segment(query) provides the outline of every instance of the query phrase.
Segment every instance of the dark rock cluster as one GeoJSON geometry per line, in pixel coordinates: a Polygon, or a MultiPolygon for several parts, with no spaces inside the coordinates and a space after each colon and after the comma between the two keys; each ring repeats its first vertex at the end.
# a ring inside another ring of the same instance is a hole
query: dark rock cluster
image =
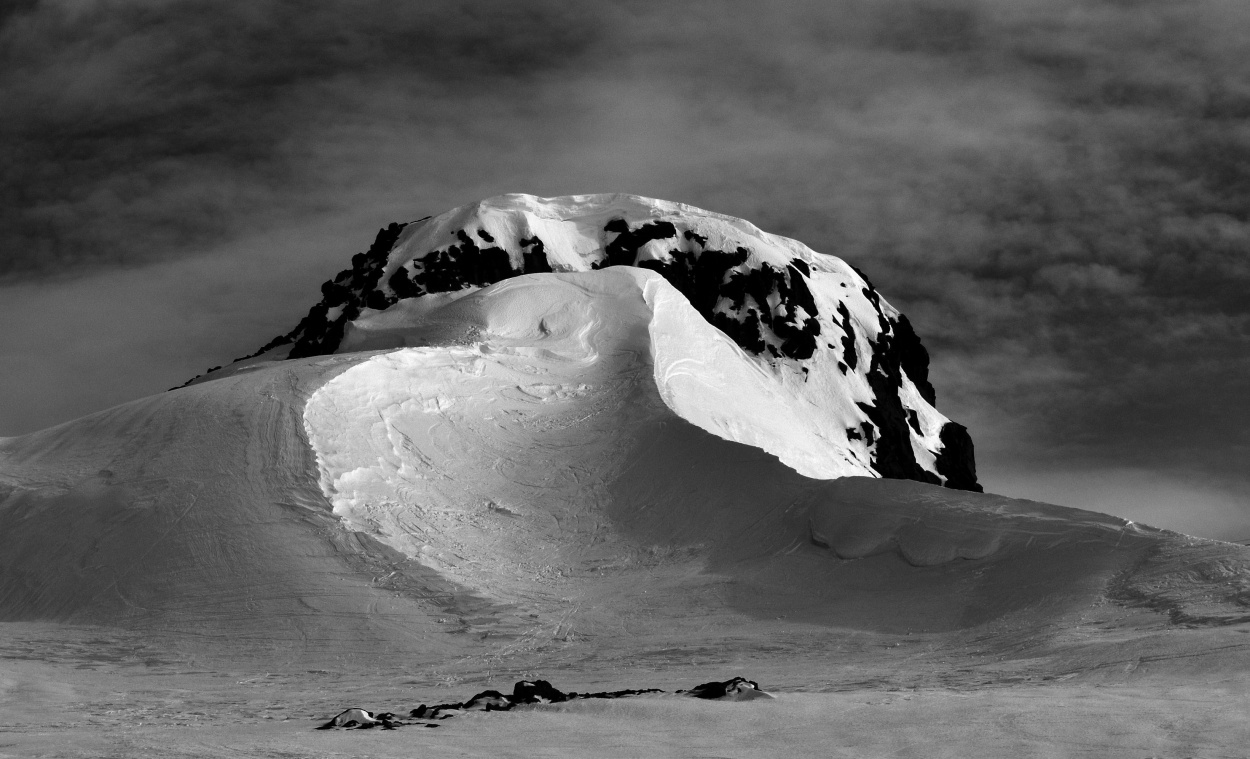
{"type": "MultiPolygon", "coordinates": [[[[435,721],[474,711],[506,711],[522,705],[562,703],[582,699],[612,699],[666,691],[653,688],[581,693],[560,691],[546,680],[516,682],[511,694],[505,694],[493,689],[480,692],[463,702],[429,705],[422,704],[408,713],[408,720],[435,721]]],[[[688,690],[680,690],[676,693],[709,700],[741,700],[745,697],[758,696],[768,697],[755,682],[741,677],[735,677],[727,681],[716,681],[700,684],[688,690]]],[[[352,707],[343,711],[317,729],[367,729],[376,727],[391,729],[407,724],[390,712],[376,713],[357,707],[352,707]]]]}
{"type": "Polygon", "coordinates": [[[253,353],[235,360],[239,361],[253,358],[282,345],[293,344],[287,358],[298,358],[334,353],[341,341],[347,323],[359,316],[363,308],[384,309],[395,302],[398,298],[387,298],[377,286],[391,250],[407,223],[392,223],[380,230],[369,250],[352,256],[352,268],[343,270],[321,286],[322,298],[297,325],[291,332],[274,338],[253,353]]]}
{"type": "MultiPolygon", "coordinates": [[[[756,268],[747,267],[749,251],[742,247],[727,251],[707,247],[707,238],[686,229],[683,236],[690,248],[669,250],[670,260],[646,259],[635,264],[659,273],[685,296],[701,315],[746,350],[758,355],[767,353],[776,358],[808,359],[814,354],[821,329],[817,319],[818,311],[806,280],[811,274],[805,262],[797,259],[783,270],[763,262],[756,268]]],[[[610,245],[615,246],[625,237],[638,246],[652,239],[677,238],[676,230],[670,222],[658,222],[638,228],[665,227],[649,234],[623,233],[610,245]],[[659,232],[670,232],[668,236],[660,237],[659,232]]],[[[629,251],[628,263],[635,263],[638,247],[629,251]]],[[[618,251],[618,260],[627,259],[618,251]]]]}
{"type": "Polygon", "coordinates": [[[410,711],[409,718],[416,719],[435,720],[470,711],[506,711],[520,705],[559,703],[581,699],[610,699],[652,693],[663,693],[661,689],[630,689],[607,692],[582,693],[574,692],[564,693],[545,680],[517,681],[511,694],[504,694],[494,690],[480,692],[464,702],[429,706],[423,704],[410,711]]]}
{"type": "Polygon", "coordinates": [[[936,456],[935,467],[946,479],[945,487],[976,492],[983,492],[982,486],[977,482],[973,442],[965,426],[949,420],[940,430],[940,441],[943,447],[936,456]]]}
{"type": "MultiPolygon", "coordinates": [[[[803,360],[814,355],[820,330],[816,305],[806,281],[810,273],[805,263],[797,259],[782,271],[764,262],[754,269],[746,265],[748,253],[743,247],[727,252],[706,247],[707,239],[690,230],[680,233],[672,222],[651,222],[632,229],[622,218],[605,224],[604,258],[591,266],[596,269],[614,265],[636,265],[659,272],[690,300],[698,312],[751,353],[803,360]],[[637,260],[640,249],[651,240],[671,240],[686,243],[670,251],[672,261],[637,260]]],[[[322,298],[292,332],[274,339],[255,354],[291,342],[290,359],[332,353],[341,342],[345,325],[367,308],[382,310],[404,298],[485,286],[516,276],[552,271],[542,240],[535,236],[519,240],[523,253],[522,268],[514,267],[507,252],[485,230],[454,232],[454,242],[410,259],[382,284],[381,270],[404,225],[393,224],[381,231],[370,251],[353,256],[353,265],[322,286],[322,298]]]]}
{"type": "Polygon", "coordinates": [[[536,237],[520,241],[525,250],[522,269],[513,268],[508,252],[494,244],[494,238],[482,229],[475,233],[487,247],[482,247],[463,229],[456,233],[457,242],[444,249],[438,249],[413,259],[390,276],[389,283],[395,299],[415,297],[429,293],[456,291],[472,286],[481,287],[524,274],[552,272],[541,241],[536,237]]]}
{"type": "Polygon", "coordinates": [[[764,693],[759,687],[758,683],[741,677],[735,677],[730,680],[721,682],[715,681],[701,684],[687,691],[677,691],[700,699],[717,700],[725,699],[732,700],[741,700],[745,697],[750,697],[764,693]]]}
{"type": "MultiPolygon", "coordinates": [[[[864,274],[856,270],[866,284],[863,293],[876,311],[879,323],[879,333],[875,341],[871,341],[870,365],[866,378],[876,400],[876,404],[857,403],[875,428],[876,446],[872,467],[884,477],[940,484],[942,479],[918,465],[911,445],[909,429],[920,431],[915,412],[904,408],[898,394],[904,371],[929,405],[936,405],[936,393],[928,379],[929,357],[906,317],[900,314],[894,319],[889,318],[882,307],[880,296],[864,274]]],[[[976,480],[972,443],[964,426],[948,421],[938,435],[944,444],[949,440],[954,444],[939,455],[934,466],[950,488],[983,492],[976,480]]],[[[873,443],[873,432],[864,428],[869,443],[873,443]]]]}

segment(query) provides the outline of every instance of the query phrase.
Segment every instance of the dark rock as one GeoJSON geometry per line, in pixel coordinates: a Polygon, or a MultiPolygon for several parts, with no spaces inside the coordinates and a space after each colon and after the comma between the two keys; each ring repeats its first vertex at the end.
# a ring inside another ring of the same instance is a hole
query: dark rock
{"type": "Polygon", "coordinates": [[[673,238],[677,236],[676,228],[671,222],[661,221],[644,224],[631,231],[625,219],[618,218],[610,221],[604,227],[605,232],[615,235],[604,247],[605,258],[591,267],[595,269],[616,265],[634,265],[638,250],[649,241],[673,238]]]}
{"type": "Polygon", "coordinates": [[[843,329],[844,335],[841,341],[843,348],[843,360],[841,364],[853,370],[858,366],[858,357],[855,345],[855,334],[849,311],[844,302],[839,302],[837,311],[841,321],[834,320],[843,329]]]}
{"type": "Polygon", "coordinates": [[[942,446],[936,457],[936,469],[946,480],[945,487],[983,493],[983,487],[978,484],[975,469],[974,450],[973,443],[966,427],[955,422],[946,422],[939,433],[942,446]]]}
{"type": "Polygon", "coordinates": [[[336,728],[357,729],[367,729],[375,727],[380,727],[384,729],[395,729],[394,715],[390,713],[382,713],[375,715],[368,711],[354,706],[343,711],[316,729],[325,730],[336,728]]]}
{"type": "Polygon", "coordinates": [[[332,353],[340,343],[347,323],[358,316],[363,307],[380,309],[388,307],[395,300],[373,297],[389,254],[406,224],[393,223],[380,231],[369,250],[352,256],[352,268],[343,271],[322,286],[322,300],[311,309],[306,317],[287,335],[276,338],[251,357],[282,344],[294,343],[287,358],[297,358],[332,353]],[[328,318],[330,310],[342,306],[335,319],[328,318]]]}
{"type": "Polygon", "coordinates": [[[523,249],[523,270],[525,274],[540,273],[551,273],[552,269],[546,255],[544,244],[538,237],[520,239],[519,243],[523,249]]]}
{"type": "Polygon", "coordinates": [[[905,315],[899,313],[898,320],[894,325],[895,340],[894,345],[898,353],[900,366],[917,388],[921,396],[931,405],[936,406],[936,393],[928,378],[928,374],[930,358],[905,315]]]}
{"type": "MultiPolygon", "coordinates": [[[[879,330],[876,340],[871,342],[870,365],[865,377],[874,394],[875,404],[858,404],[875,427],[878,435],[872,455],[872,468],[884,477],[915,480],[932,484],[941,484],[941,479],[918,464],[911,444],[909,418],[899,396],[899,390],[902,385],[902,353],[895,330],[898,322],[890,319],[882,306],[879,295],[865,277],[866,286],[862,292],[875,310],[878,318],[879,330]]],[[[925,354],[925,365],[927,374],[927,354],[925,354]]]]}
{"type": "Polygon", "coordinates": [[[703,683],[687,691],[680,691],[697,698],[711,700],[728,699],[737,700],[746,695],[764,695],[757,683],[741,677],[735,677],[728,681],[703,683]]]}
{"type": "Polygon", "coordinates": [[[516,704],[510,698],[495,690],[488,690],[475,695],[460,707],[466,711],[504,711],[512,708],[516,704]]]}
{"type": "MultiPolygon", "coordinates": [[[[409,719],[433,721],[470,711],[505,711],[519,705],[557,703],[583,699],[610,699],[665,692],[660,689],[628,689],[590,693],[561,692],[545,680],[517,681],[511,694],[506,695],[494,690],[482,691],[464,702],[429,706],[422,704],[409,712],[409,719]]],[[[740,677],[735,677],[729,680],[704,683],[687,690],[676,691],[698,698],[713,700],[745,700],[753,698],[772,698],[761,690],[756,682],[740,677]]],[[[355,707],[346,710],[316,729],[380,727],[390,729],[406,724],[396,720],[394,714],[388,712],[375,715],[361,708],[355,707]]]]}
{"type": "Polygon", "coordinates": [[[649,693],[659,693],[664,691],[656,689],[627,690],[580,694],[576,692],[563,693],[544,680],[520,681],[515,684],[512,693],[506,695],[494,690],[487,690],[476,694],[465,702],[431,705],[422,704],[409,712],[410,719],[439,720],[468,711],[507,711],[518,705],[533,704],[560,703],[577,699],[606,698],[618,698],[649,693]]]}
{"type": "Polygon", "coordinates": [[[521,681],[516,683],[511,698],[513,702],[529,704],[538,703],[558,703],[568,700],[569,696],[556,689],[547,680],[538,680],[534,681],[521,681]]]}
{"type": "Polygon", "coordinates": [[[767,352],[776,358],[807,359],[814,354],[820,329],[814,299],[806,282],[811,270],[800,260],[801,267],[792,264],[782,271],[765,262],[755,269],[745,266],[751,253],[744,247],[726,251],[706,247],[707,238],[687,230],[683,236],[696,246],[693,250],[669,250],[669,260],[648,260],[637,262],[638,267],[658,272],[686,297],[700,314],[744,349],[757,355],[767,352]],[[776,296],[776,307],[769,306],[771,296],[776,296]],[[777,346],[767,339],[770,335],[781,344],[777,346]]]}

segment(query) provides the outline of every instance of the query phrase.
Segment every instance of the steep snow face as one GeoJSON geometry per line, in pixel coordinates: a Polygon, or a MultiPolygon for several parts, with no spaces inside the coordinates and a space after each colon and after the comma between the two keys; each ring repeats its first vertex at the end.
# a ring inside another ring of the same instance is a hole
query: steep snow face
{"type": "Polygon", "coordinates": [[[819,443],[790,458],[801,473],[823,478],[857,474],[909,479],[978,491],[971,441],[965,428],[935,410],[935,392],[928,380],[928,356],[907,320],[852,267],[833,256],[816,253],[800,242],[763,232],[748,222],[681,204],[629,195],[588,195],[546,199],[514,193],[467,205],[435,217],[382,230],[371,249],[354,257],[353,266],[322,286],[323,299],[294,330],[261,349],[276,359],[412,345],[404,327],[463,295],[497,282],[533,274],[595,272],[622,265],[656,272],[671,285],[652,306],[657,318],[657,355],[683,358],[660,359],[656,367],[664,398],[679,414],[728,439],[744,442],[766,438],[763,408],[785,408],[782,418],[815,418],[794,428],[818,430],[819,443]],[[713,364],[721,377],[751,378],[742,387],[710,384],[689,369],[713,364]],[[739,348],[731,356],[724,341],[712,343],[695,337],[709,325],[739,348]],[[692,401],[696,385],[721,401],[692,401]],[[715,343],[715,355],[700,353],[715,343]]]}
{"type": "MultiPolygon", "coordinates": [[[[678,417],[720,437],[766,451],[797,472],[818,479],[873,474],[865,461],[856,458],[832,436],[855,410],[853,406],[804,407],[774,374],[763,370],[723,333],[707,323],[672,285],[656,273],[633,267],[614,267],[601,272],[541,274],[510,279],[384,327],[365,321],[377,337],[427,345],[386,352],[351,368],[315,392],[304,409],[307,434],[321,467],[321,486],[339,516],[352,528],[376,535],[387,544],[475,587],[500,589],[529,572],[523,566],[534,557],[604,541],[604,520],[622,497],[610,494],[626,452],[658,445],[658,430],[678,417]]],[[[651,471],[657,480],[686,479],[694,460],[679,456],[651,471]]]]}

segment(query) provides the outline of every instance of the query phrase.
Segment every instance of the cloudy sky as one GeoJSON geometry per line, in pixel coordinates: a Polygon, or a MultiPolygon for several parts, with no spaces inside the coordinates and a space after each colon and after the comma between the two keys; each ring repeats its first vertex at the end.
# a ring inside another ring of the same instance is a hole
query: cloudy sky
{"type": "Polygon", "coordinates": [[[996,492],[1094,508],[1218,538],[1250,538],[1250,58],[1250,4],[1242,0],[1100,0],[492,1],[249,0],[232,4],[194,0],[0,0],[0,435],[17,435],[167,388],[287,331],[318,297],[318,285],[370,244],[377,228],[506,191],[549,195],[620,191],[678,200],[744,218],[854,263],[910,318],[932,354],[939,409],[970,426],[983,482],[996,492]]]}

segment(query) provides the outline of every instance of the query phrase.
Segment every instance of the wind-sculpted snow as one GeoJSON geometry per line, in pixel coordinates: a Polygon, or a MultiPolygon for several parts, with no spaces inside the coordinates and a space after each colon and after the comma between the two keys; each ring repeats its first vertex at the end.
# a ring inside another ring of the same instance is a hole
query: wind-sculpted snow
{"type": "MultiPolygon", "coordinates": [[[[352,525],[482,591],[509,587],[531,570],[525,563],[538,546],[575,545],[602,528],[610,499],[606,492],[624,463],[616,452],[646,445],[656,426],[686,421],[718,436],[767,451],[798,472],[821,478],[873,473],[829,441],[852,409],[796,409],[774,377],[743,357],[741,349],[699,317],[687,300],[661,277],[639,269],[620,268],[600,273],[550,274],[512,280],[468,295],[398,324],[366,325],[370,340],[436,344],[379,354],[330,381],[313,395],[304,411],[308,435],[322,468],[322,486],[338,515],[352,525]]],[[[687,478],[679,471],[654,473],[657,478],[687,478]]]]}
{"type": "MultiPolygon", "coordinates": [[[[702,318],[741,348],[744,361],[769,374],[792,396],[790,415],[826,408],[845,423],[822,431],[835,449],[828,463],[799,470],[816,476],[838,476],[849,471],[978,490],[972,443],[966,429],[935,411],[936,394],[928,379],[928,356],[907,319],[886,303],[861,273],[835,257],[819,254],[796,241],[762,232],[749,222],[676,203],[624,195],[592,195],[547,199],[506,194],[407,225],[393,224],[380,232],[372,248],[322,287],[323,298],[294,330],[262,348],[261,354],[290,358],[408,344],[396,337],[396,328],[445,302],[423,303],[427,299],[464,294],[514,277],[555,272],[591,272],[622,265],[657,271],[702,318]],[[389,331],[392,344],[379,342],[380,331],[389,331]]],[[[744,440],[747,421],[724,422],[744,432],[729,439],[744,440]]]]}
{"type": "Polygon", "coordinates": [[[1027,549],[1042,551],[1086,548],[1093,553],[1108,546],[1125,549],[1157,542],[1161,531],[1110,516],[1047,504],[988,496],[962,501],[934,498],[932,493],[902,485],[867,486],[864,480],[849,480],[839,484],[836,500],[826,491],[818,491],[800,504],[808,517],[811,543],[830,550],[841,559],[860,559],[881,554],[895,554],[913,566],[934,566],[958,560],[980,560],[1002,553],[1027,549]]]}

